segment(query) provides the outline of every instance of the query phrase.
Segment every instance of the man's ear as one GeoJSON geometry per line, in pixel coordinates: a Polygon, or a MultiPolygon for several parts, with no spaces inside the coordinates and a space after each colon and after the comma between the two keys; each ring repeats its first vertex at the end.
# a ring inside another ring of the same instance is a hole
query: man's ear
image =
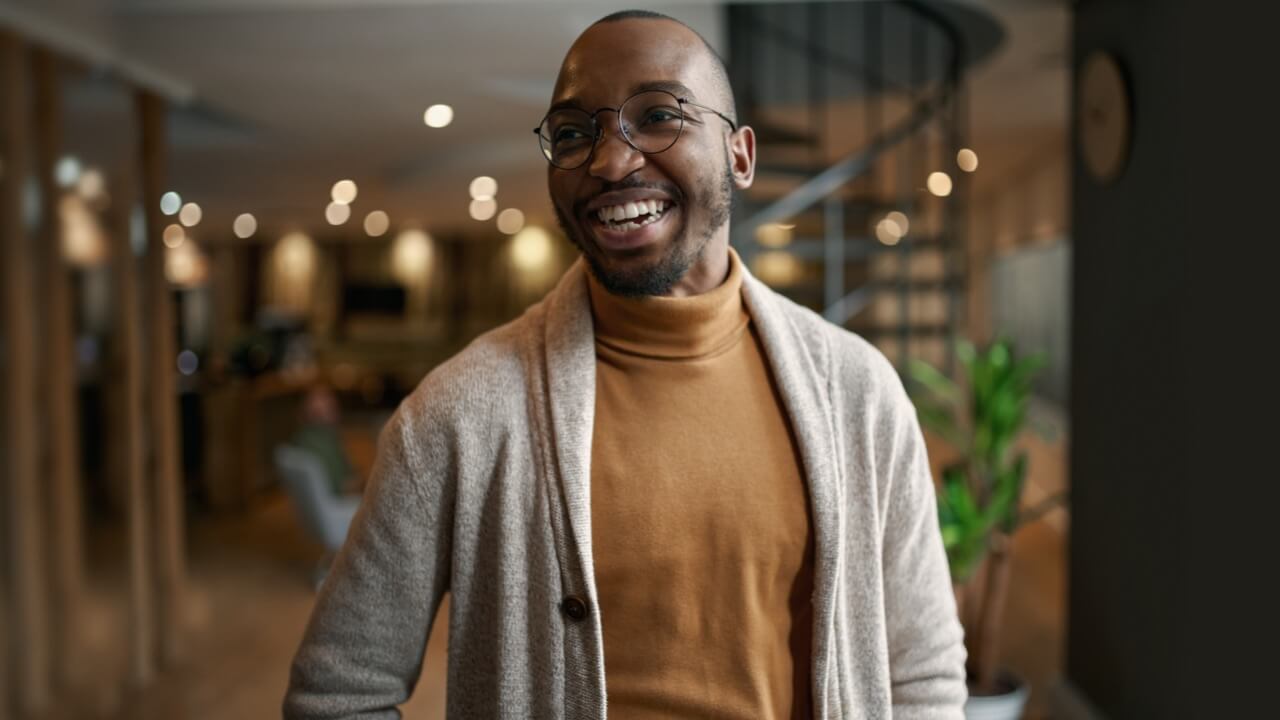
{"type": "Polygon", "coordinates": [[[742,190],[750,187],[753,183],[756,159],[756,143],[753,129],[749,126],[741,126],[734,132],[730,134],[730,154],[731,170],[736,189],[742,190]]]}

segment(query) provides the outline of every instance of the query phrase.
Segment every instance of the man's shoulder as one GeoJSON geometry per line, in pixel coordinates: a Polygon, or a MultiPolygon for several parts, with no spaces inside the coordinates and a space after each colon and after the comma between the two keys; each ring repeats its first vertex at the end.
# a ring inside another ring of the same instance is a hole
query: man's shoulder
{"type": "Polygon", "coordinates": [[[539,303],[514,320],[484,333],[472,341],[463,349],[430,371],[402,403],[400,411],[416,416],[463,416],[495,409],[495,405],[523,398],[527,381],[527,355],[541,332],[543,306],[539,303]]]}

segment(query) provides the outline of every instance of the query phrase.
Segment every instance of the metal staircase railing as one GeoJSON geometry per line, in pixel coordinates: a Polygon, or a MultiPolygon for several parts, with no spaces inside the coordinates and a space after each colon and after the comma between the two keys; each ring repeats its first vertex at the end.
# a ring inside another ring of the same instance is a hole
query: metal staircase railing
{"type": "Polygon", "coordinates": [[[808,269],[809,285],[778,288],[822,312],[827,319],[865,334],[903,363],[914,354],[912,339],[946,336],[942,362],[950,367],[960,318],[961,266],[960,239],[964,221],[964,173],[949,173],[954,182],[951,196],[942,198],[921,195],[931,154],[954,157],[963,136],[965,39],[944,14],[924,2],[894,2],[749,4],[729,6],[730,74],[747,124],[761,125],[759,173],[788,178],[792,187],[764,203],[741,207],[733,225],[732,243],[748,264],[765,253],[785,252],[808,269]],[[862,101],[864,131],[854,150],[833,161],[825,156],[842,132],[847,146],[849,127],[832,126],[832,104],[851,97],[862,101]],[[890,208],[906,214],[914,231],[927,211],[940,218],[930,234],[908,231],[892,246],[876,238],[872,227],[890,208]],[[762,227],[780,223],[818,227],[816,236],[797,238],[784,248],[766,247],[758,239],[762,227]],[[920,323],[912,317],[913,296],[941,292],[946,299],[945,319],[920,323]],[[833,23],[857,17],[862,58],[855,58],[831,40],[833,23]],[[860,316],[879,298],[896,297],[896,322],[879,326],[860,316]],[[775,132],[769,107],[804,107],[804,131],[791,126],[775,132]],[[942,253],[941,277],[914,277],[912,260],[922,251],[942,253]],[[906,97],[906,114],[884,128],[885,105],[891,93],[906,97]],[[896,256],[894,276],[876,277],[876,258],[896,256]],[[897,162],[893,192],[883,192],[886,164],[897,162]],[[791,162],[765,162],[772,145],[792,155],[791,162]],[[797,149],[810,155],[809,163],[794,161],[797,149]]]}

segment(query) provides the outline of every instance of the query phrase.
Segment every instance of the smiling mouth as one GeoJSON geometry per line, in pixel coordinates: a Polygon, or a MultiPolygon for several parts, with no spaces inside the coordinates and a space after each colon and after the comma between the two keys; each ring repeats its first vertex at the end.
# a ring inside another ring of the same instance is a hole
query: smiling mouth
{"type": "Polygon", "coordinates": [[[592,216],[607,229],[617,232],[626,232],[640,228],[658,221],[675,205],[667,200],[646,200],[602,207],[593,212],[592,216]]]}

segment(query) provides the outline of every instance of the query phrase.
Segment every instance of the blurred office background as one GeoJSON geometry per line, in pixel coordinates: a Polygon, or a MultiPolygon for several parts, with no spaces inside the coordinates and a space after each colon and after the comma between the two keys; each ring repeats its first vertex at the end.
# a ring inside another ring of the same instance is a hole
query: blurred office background
{"type": "MultiPolygon", "coordinates": [[[[591,21],[633,3],[387,0],[0,0],[0,265],[3,281],[0,365],[4,378],[0,530],[0,718],[250,718],[278,716],[289,665],[344,517],[370,468],[378,429],[398,403],[435,364],[538,300],[578,256],[556,227],[545,189],[545,163],[529,130],[542,118],[563,52],[591,21]],[[312,444],[311,461],[278,451],[312,444]]],[[[998,0],[689,3],[642,5],[678,17],[702,33],[727,59],[741,117],[759,136],[758,179],[735,205],[732,242],[754,273],[781,292],[874,342],[901,369],[913,358],[957,374],[956,340],[984,344],[1001,336],[1045,357],[1021,446],[1031,459],[1023,505],[1044,509],[1015,537],[999,655],[1031,688],[1025,717],[1191,717],[1178,593],[1186,570],[1170,549],[1197,542],[1181,514],[1191,479],[1182,457],[1185,366],[1151,361],[1182,349],[1192,232],[1180,220],[1197,156],[1189,152],[1191,124],[1170,122],[1206,101],[1182,71],[1201,60],[1212,69],[1222,33],[1192,46],[1178,40],[1212,13],[1191,3],[998,0]]],[[[446,622],[437,622],[408,718],[444,717],[446,622]]],[[[955,451],[930,434],[931,458],[939,468],[955,451]]]]}

